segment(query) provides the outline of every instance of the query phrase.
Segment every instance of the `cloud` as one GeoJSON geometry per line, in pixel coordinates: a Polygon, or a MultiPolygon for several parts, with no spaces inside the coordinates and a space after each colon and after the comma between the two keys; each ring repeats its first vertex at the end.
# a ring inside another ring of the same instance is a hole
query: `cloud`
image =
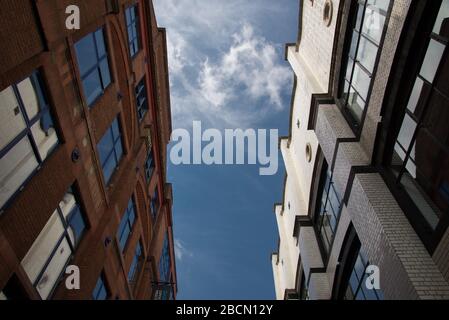
{"type": "Polygon", "coordinates": [[[193,120],[202,120],[204,127],[227,128],[238,128],[253,127],[273,113],[282,111],[288,103],[282,99],[284,93],[288,94],[291,89],[292,72],[288,66],[283,63],[283,44],[277,44],[260,35],[260,31],[256,26],[259,18],[268,12],[272,15],[283,9],[282,4],[276,1],[200,0],[154,0],[159,25],[167,28],[172,115],[174,128],[190,128],[193,120]]]}
{"type": "Polygon", "coordinates": [[[178,239],[175,239],[174,242],[175,250],[175,254],[176,258],[178,261],[182,261],[184,257],[193,257],[193,254],[190,250],[186,249],[182,241],[178,239]]]}

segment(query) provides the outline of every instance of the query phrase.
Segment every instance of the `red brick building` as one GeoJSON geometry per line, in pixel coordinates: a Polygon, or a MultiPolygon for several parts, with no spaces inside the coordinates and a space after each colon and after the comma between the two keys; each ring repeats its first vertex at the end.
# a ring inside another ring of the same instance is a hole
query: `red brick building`
{"type": "Polygon", "coordinates": [[[152,0],[4,0],[0,13],[0,299],[167,299],[176,297],[177,285],[171,212],[172,198],[171,185],[166,182],[166,148],[171,132],[171,119],[165,30],[157,26],[152,0]],[[66,29],[66,7],[77,5],[80,12],[80,30],[66,29]],[[69,265],[78,266],[80,273],[80,289],[70,290],[66,287],[66,272],[69,265]]]}

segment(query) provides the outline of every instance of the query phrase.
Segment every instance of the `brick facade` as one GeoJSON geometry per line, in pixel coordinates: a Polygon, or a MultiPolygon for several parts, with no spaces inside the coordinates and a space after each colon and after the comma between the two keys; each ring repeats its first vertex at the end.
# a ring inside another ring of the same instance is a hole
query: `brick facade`
{"type": "Polygon", "coordinates": [[[6,0],[2,3],[0,37],[0,91],[29,75],[34,70],[39,69],[43,75],[60,143],[54,152],[0,215],[0,289],[6,285],[13,275],[18,278],[28,298],[39,299],[20,263],[70,186],[76,187],[88,227],[79,246],[69,262],[79,267],[81,272],[81,290],[68,291],[62,278],[52,295],[53,299],[90,299],[97,280],[103,271],[111,299],[148,299],[152,297],[152,282],[157,282],[158,274],[157,269],[165,234],[169,235],[172,282],[176,283],[171,210],[172,201],[171,190],[166,181],[166,147],[171,131],[171,124],[165,30],[157,27],[152,1],[118,1],[118,13],[108,9],[107,1],[58,1],[54,0],[22,1],[6,0]],[[77,64],[74,43],[104,25],[112,82],[92,107],[87,107],[81,86],[81,79],[77,64]],[[117,116],[121,127],[124,155],[109,184],[106,186],[96,145],[117,116]],[[133,4],[138,5],[141,50],[130,59],[124,9],[133,4]],[[136,221],[123,256],[116,239],[117,229],[131,196],[136,200],[136,221]],[[145,78],[149,110],[140,124],[136,112],[135,85],[145,78]],[[144,252],[136,287],[128,285],[127,276],[134,253],[134,249],[140,240],[143,246],[144,252]],[[80,9],[81,30],[69,30],[65,28],[65,10],[67,5],[78,5],[80,9]],[[151,146],[154,154],[155,169],[150,182],[146,182],[144,165],[151,146]],[[157,187],[160,207],[155,220],[151,216],[150,203],[157,187]],[[79,161],[72,161],[72,154],[76,149],[80,155],[79,161]],[[146,143],[149,132],[152,144],[146,143]]]}

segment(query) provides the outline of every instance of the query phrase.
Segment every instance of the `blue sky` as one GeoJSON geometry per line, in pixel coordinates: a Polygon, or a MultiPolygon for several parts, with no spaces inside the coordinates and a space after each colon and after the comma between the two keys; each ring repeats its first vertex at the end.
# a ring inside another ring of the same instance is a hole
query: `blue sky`
{"type": "MultiPolygon", "coordinates": [[[[203,128],[279,129],[279,135],[287,135],[293,74],[284,58],[284,44],[296,40],[299,0],[154,0],[158,25],[167,27],[173,128],[191,129],[192,121],[201,121],[203,128]]],[[[273,209],[274,203],[281,201],[284,173],[282,159],[279,154],[279,170],[276,176],[259,176],[259,166],[249,165],[222,166],[188,165],[175,166],[169,163],[168,180],[173,183],[174,197],[173,209],[176,258],[179,290],[178,299],[274,299],[275,295],[270,259],[270,253],[276,250],[278,235],[273,209]]]]}

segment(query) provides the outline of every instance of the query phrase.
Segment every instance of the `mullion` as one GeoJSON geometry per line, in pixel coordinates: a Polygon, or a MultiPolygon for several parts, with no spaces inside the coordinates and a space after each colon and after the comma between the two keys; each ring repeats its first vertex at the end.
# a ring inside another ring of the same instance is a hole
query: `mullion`
{"type": "MultiPolygon", "coordinates": [[[[404,160],[404,164],[401,169],[398,176],[397,183],[399,184],[402,178],[402,177],[406,170],[406,165],[410,157],[413,147],[416,142],[418,132],[422,127],[425,117],[428,111],[431,99],[431,94],[426,96],[423,108],[413,136],[408,151],[404,160]]],[[[435,75],[434,79],[438,79],[441,73],[442,69],[441,65],[443,60],[447,56],[448,52],[447,46],[446,47],[439,65],[435,75]]],[[[435,89],[435,84],[431,82],[430,93],[435,89]]],[[[430,44],[430,39],[429,42],[430,44]]]]}
{"type": "MultiPolygon", "coordinates": [[[[36,122],[32,123],[30,121],[25,107],[21,96],[16,84],[15,83],[12,87],[17,99],[20,111],[22,113],[24,121],[25,121],[26,128],[24,129],[27,133],[28,138],[30,142],[32,149],[39,165],[40,166],[43,162],[43,160],[39,152],[39,149],[37,144],[32,133],[32,127],[37,121],[37,119],[35,120],[36,122]]],[[[37,115],[36,116],[35,118],[37,118],[37,115]]]]}
{"type": "MultiPolygon", "coordinates": [[[[367,5],[367,1],[364,2],[366,3],[362,3],[358,2],[358,4],[363,4],[364,7],[363,12],[361,19],[360,29],[360,33],[359,34],[355,28],[356,28],[356,25],[353,29],[353,33],[355,31],[358,35],[358,36],[355,53],[355,57],[357,57],[359,49],[361,39],[360,34],[362,31],[365,20],[366,10],[367,5]]],[[[356,59],[354,59],[354,63],[352,68],[351,77],[351,78],[349,82],[350,87],[352,87],[352,83],[354,75],[356,59]]],[[[348,95],[346,99],[345,104],[347,106],[349,102],[349,97],[350,95],[348,91],[348,95]]]]}

